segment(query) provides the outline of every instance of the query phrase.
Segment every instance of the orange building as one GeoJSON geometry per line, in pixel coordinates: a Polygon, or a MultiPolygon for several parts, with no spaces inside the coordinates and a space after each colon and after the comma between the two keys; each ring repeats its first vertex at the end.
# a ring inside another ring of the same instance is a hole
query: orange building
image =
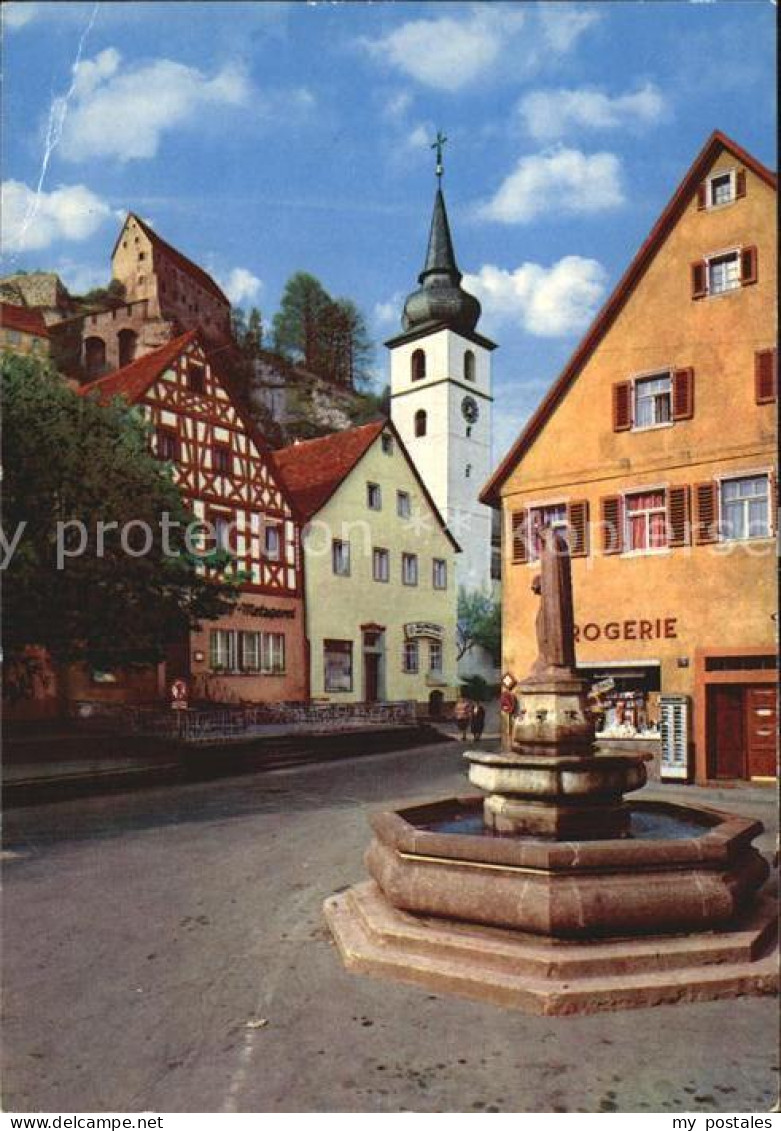
{"type": "Polygon", "coordinates": [[[660,734],[670,776],[693,776],[698,780],[770,777],[776,773],[776,505],[777,290],[776,176],[733,141],[717,131],[710,137],[590,329],[482,493],[482,500],[502,509],[504,570],[504,668],[517,678],[526,674],[534,657],[535,597],[529,588],[536,569],[536,528],[546,523],[566,530],[573,560],[578,663],[601,693],[602,724],[605,735],[660,734]]]}

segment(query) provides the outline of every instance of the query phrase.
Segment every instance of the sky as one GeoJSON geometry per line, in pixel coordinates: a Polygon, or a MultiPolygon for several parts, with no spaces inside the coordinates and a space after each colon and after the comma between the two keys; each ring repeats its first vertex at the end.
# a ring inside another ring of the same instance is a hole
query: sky
{"type": "Polygon", "coordinates": [[[269,325],[287,279],[298,269],[316,275],[332,295],[350,297],[361,307],[376,345],[375,381],[381,388],[389,372],[384,340],[399,331],[402,305],[422,268],[435,188],[433,138],[439,128],[447,135],[443,184],[463,283],[484,305],[479,330],[494,339],[495,459],[500,460],[565,363],[712,130],[720,129],[775,169],[775,6],[767,0],[725,0],[574,3],[400,3],[142,2],[9,2],[2,5],[4,53],[2,271],[55,269],[75,293],[109,282],[111,251],[126,211],[135,211],[170,242],[213,274],[236,305],[260,308],[269,325]]]}

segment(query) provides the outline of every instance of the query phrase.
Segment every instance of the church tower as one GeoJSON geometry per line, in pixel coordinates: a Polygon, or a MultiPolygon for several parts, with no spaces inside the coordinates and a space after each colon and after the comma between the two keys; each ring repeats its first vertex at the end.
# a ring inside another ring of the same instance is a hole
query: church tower
{"type": "Polygon", "coordinates": [[[390,350],[391,388],[391,418],[444,519],[463,550],[457,561],[457,584],[466,590],[490,591],[492,513],[477,497],[491,473],[492,429],[491,356],[496,344],[475,331],[482,310],[477,299],[461,288],[462,275],[457,266],[441,183],[441,149],[437,166],[438,181],[425,263],[419,278],[420,287],[407,297],[402,318],[403,332],[384,343],[390,350]]]}

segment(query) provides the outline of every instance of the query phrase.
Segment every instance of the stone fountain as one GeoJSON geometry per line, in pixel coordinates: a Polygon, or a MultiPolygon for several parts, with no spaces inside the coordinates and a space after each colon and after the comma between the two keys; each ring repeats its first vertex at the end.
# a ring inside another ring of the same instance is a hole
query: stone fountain
{"type": "Polygon", "coordinates": [[[485,794],[424,803],[372,816],[374,836],[365,860],[372,879],[326,900],[325,913],[346,965],[355,970],[543,1013],[569,1013],[776,991],[778,984],[775,903],[756,894],[769,874],[768,865],[750,842],[763,831],[761,823],[701,806],[623,799],[646,784],[646,753],[601,753],[587,704],[587,686],[575,669],[572,590],[569,555],[561,536],[549,529],[541,531],[540,574],[533,584],[541,599],[536,625],[538,656],[528,676],[516,688],[518,704],[509,752],[468,751],[469,779],[485,794]]]}

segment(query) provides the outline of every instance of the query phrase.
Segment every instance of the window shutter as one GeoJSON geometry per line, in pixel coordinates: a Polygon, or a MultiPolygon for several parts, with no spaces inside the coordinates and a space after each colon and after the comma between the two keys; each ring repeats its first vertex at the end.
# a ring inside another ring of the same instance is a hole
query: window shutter
{"type": "Polygon", "coordinates": [[[527,537],[528,515],[527,509],[512,513],[511,519],[512,527],[512,563],[522,564],[528,562],[528,548],[527,537]]]}
{"type": "Polygon", "coordinates": [[[689,545],[691,540],[690,520],[690,488],[686,486],[674,486],[669,488],[667,499],[668,509],[668,541],[670,547],[678,547],[689,545]]]}
{"type": "Polygon", "coordinates": [[[756,246],[751,246],[743,249],[740,254],[741,272],[741,284],[746,285],[756,283],[757,279],[757,250],[756,246]]]}
{"type": "Polygon", "coordinates": [[[601,508],[603,552],[605,555],[622,553],[623,543],[622,516],[622,501],[620,496],[610,496],[602,499],[601,508]]]}
{"type": "Polygon", "coordinates": [[[777,397],[777,350],[775,348],[755,352],[755,398],[757,404],[773,403],[777,397]]]}
{"type": "Polygon", "coordinates": [[[746,174],[745,169],[739,169],[736,173],[736,177],[735,181],[736,187],[736,199],[741,198],[746,196],[746,174]]]}
{"type": "Polygon", "coordinates": [[[707,204],[707,182],[703,182],[698,185],[697,192],[697,206],[698,210],[702,210],[706,208],[707,204]]]}
{"type": "Polygon", "coordinates": [[[673,420],[682,420],[692,418],[694,409],[694,371],[691,367],[673,371],[673,420]]]}
{"type": "Polygon", "coordinates": [[[718,513],[717,484],[713,481],[697,484],[695,489],[697,513],[696,520],[696,540],[698,544],[712,543],[718,541],[718,513]]]}
{"type": "Polygon", "coordinates": [[[707,281],[706,264],[704,260],[700,260],[691,264],[691,275],[692,299],[698,299],[704,297],[707,293],[707,281]]]}
{"type": "Polygon", "coordinates": [[[613,384],[613,431],[629,430],[632,425],[632,418],[631,403],[632,389],[631,382],[626,381],[613,384]]]}
{"type": "Polygon", "coordinates": [[[589,533],[588,528],[589,506],[588,501],[571,502],[568,506],[568,525],[570,557],[584,557],[588,555],[589,549],[589,533]]]}
{"type": "Polygon", "coordinates": [[[779,532],[778,490],[778,486],[777,475],[772,472],[769,475],[769,503],[770,507],[769,524],[770,531],[774,536],[779,532]]]}

